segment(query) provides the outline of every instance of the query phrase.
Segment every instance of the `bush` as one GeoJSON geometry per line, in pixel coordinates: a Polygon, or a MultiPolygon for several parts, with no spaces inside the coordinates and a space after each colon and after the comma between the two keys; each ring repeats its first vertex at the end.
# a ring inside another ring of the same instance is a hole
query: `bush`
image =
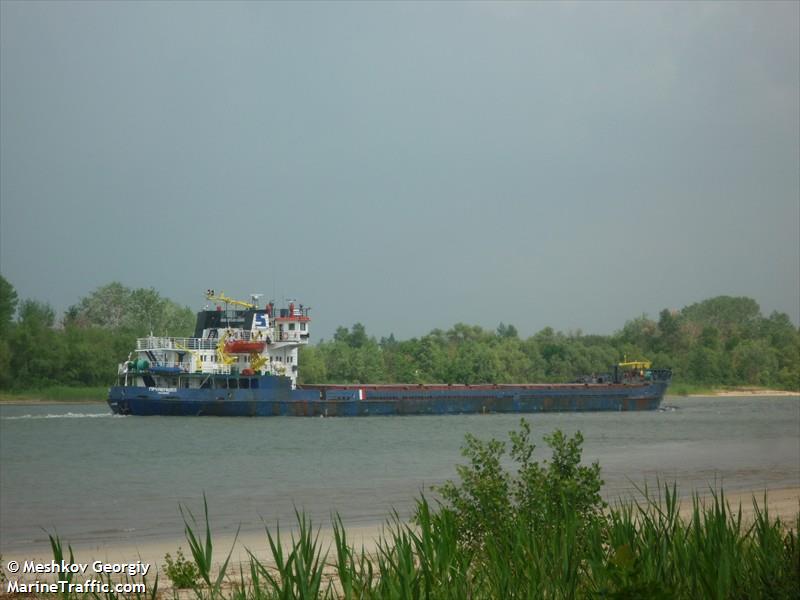
{"type": "Polygon", "coordinates": [[[179,547],[174,558],[168,553],[164,556],[165,562],[163,569],[165,574],[172,583],[173,587],[177,589],[194,589],[197,585],[200,578],[200,573],[195,563],[187,560],[179,547]]]}
{"type": "Polygon", "coordinates": [[[510,432],[511,449],[510,456],[517,465],[516,473],[507,472],[501,464],[506,451],[506,443],[496,440],[482,441],[468,434],[461,454],[470,459],[470,464],[457,466],[460,483],[449,481],[438,489],[444,501],[444,509],[454,513],[461,541],[476,550],[481,548],[488,535],[496,540],[511,539],[511,534],[522,530],[540,532],[566,522],[565,516],[573,517],[578,536],[589,524],[595,524],[601,520],[605,506],[600,494],[602,483],[599,464],[581,465],[583,436],[579,431],[570,439],[559,430],[543,438],[552,452],[551,460],[540,463],[533,459],[535,446],[530,439],[530,424],[524,419],[520,420],[520,430],[510,432]]]}

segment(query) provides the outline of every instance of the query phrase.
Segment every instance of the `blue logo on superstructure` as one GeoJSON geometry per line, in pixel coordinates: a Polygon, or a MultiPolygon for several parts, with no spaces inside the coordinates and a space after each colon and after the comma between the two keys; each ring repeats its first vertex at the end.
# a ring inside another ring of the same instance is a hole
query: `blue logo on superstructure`
{"type": "Polygon", "coordinates": [[[262,313],[263,314],[255,314],[255,327],[258,329],[264,329],[268,327],[267,318],[266,314],[262,313]]]}

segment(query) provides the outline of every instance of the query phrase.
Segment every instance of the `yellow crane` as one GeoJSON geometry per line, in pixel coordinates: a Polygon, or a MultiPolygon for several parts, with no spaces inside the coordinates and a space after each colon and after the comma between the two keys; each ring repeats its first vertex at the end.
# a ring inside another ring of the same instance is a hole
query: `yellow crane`
{"type": "Polygon", "coordinates": [[[236,359],[225,351],[225,345],[227,340],[230,334],[226,331],[222,336],[219,341],[216,348],[217,361],[221,364],[228,366],[234,363],[236,359]]]}
{"type": "Polygon", "coordinates": [[[618,363],[619,368],[640,369],[648,369],[652,366],[650,361],[627,361],[618,363]]]}
{"type": "Polygon", "coordinates": [[[213,290],[209,290],[206,294],[207,300],[222,302],[226,304],[229,304],[242,307],[246,309],[254,309],[258,307],[255,304],[233,299],[224,295],[224,292],[220,292],[219,294],[215,294],[213,290]]]}
{"type": "Polygon", "coordinates": [[[201,357],[200,353],[198,351],[192,350],[184,346],[175,340],[174,342],[175,347],[183,351],[189,352],[194,356],[195,360],[195,372],[202,372],[201,357]]]}
{"type": "Polygon", "coordinates": [[[250,360],[250,366],[255,372],[261,371],[264,366],[269,362],[269,358],[261,354],[255,353],[251,353],[249,358],[250,360]]]}
{"type": "Polygon", "coordinates": [[[623,362],[618,363],[618,366],[624,368],[645,369],[649,369],[651,366],[651,361],[644,360],[636,361],[628,361],[627,354],[623,354],[623,362]]]}

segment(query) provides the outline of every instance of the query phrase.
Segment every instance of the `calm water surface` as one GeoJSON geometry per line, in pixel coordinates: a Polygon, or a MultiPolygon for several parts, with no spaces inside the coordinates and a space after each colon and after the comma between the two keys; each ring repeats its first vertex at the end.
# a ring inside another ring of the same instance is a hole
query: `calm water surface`
{"type": "MultiPolygon", "coordinates": [[[[104,404],[56,405],[0,405],[0,551],[39,545],[53,529],[70,542],[137,541],[179,536],[182,531],[178,503],[201,508],[203,492],[207,495],[215,531],[260,530],[261,521],[291,523],[295,504],[325,523],[334,509],[350,524],[381,522],[392,507],[407,512],[419,490],[454,477],[465,432],[503,438],[520,421],[518,415],[333,418],[221,418],[112,416],[104,404]]],[[[580,429],[585,437],[585,459],[600,460],[608,498],[631,492],[634,485],[659,478],[677,482],[684,492],[722,482],[727,490],[800,487],[800,401],[797,397],[669,398],[660,412],[529,415],[535,440],[559,427],[569,434],[580,429]]]]}

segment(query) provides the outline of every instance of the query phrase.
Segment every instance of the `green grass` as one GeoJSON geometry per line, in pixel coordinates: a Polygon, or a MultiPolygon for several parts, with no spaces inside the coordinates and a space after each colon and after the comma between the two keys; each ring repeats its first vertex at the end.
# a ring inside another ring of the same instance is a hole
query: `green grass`
{"type": "Polygon", "coordinates": [[[713,386],[706,384],[699,384],[676,382],[672,382],[666,391],[668,395],[680,396],[712,394],[720,390],[719,386],[713,386]]]}
{"type": "Polygon", "coordinates": [[[94,401],[98,402],[105,401],[108,396],[108,387],[81,387],[59,386],[53,386],[35,390],[5,391],[0,391],[0,400],[5,401],[19,401],[23,402],[36,401],[67,402],[73,402],[94,401]]]}

